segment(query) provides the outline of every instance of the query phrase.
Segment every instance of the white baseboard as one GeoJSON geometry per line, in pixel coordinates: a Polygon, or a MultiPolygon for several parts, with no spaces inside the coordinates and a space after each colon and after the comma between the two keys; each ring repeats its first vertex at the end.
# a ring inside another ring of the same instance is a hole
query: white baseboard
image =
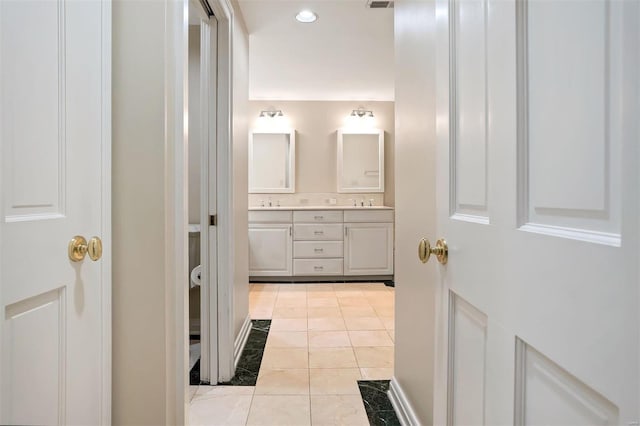
{"type": "Polygon", "coordinates": [[[390,388],[388,394],[390,400],[402,426],[420,426],[421,424],[404,392],[397,381],[394,376],[390,383],[390,388]]]}
{"type": "Polygon", "coordinates": [[[248,315],[245,320],[241,329],[234,343],[234,370],[237,366],[240,358],[248,339],[251,328],[251,319],[249,315],[248,315]]]}

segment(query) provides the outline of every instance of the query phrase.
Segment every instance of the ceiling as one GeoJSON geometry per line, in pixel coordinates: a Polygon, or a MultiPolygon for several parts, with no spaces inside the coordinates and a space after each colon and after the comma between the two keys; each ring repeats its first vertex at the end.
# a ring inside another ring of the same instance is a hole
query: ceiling
{"type": "Polygon", "coordinates": [[[367,100],[390,101],[394,99],[394,69],[393,9],[370,9],[365,7],[367,0],[240,0],[240,7],[249,33],[250,55],[250,82],[249,95],[251,100],[367,100]],[[301,9],[309,9],[318,14],[318,20],[311,24],[303,24],[296,21],[295,16],[301,9]]]}

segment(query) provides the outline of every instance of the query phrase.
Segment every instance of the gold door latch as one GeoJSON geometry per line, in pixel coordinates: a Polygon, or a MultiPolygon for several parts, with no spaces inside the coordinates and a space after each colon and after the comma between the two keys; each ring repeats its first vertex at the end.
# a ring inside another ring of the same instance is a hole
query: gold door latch
{"type": "Polygon", "coordinates": [[[448,247],[446,241],[442,239],[437,240],[435,247],[432,247],[428,239],[422,238],[419,243],[418,252],[418,256],[423,263],[427,262],[432,254],[436,256],[437,260],[443,265],[447,263],[448,259],[448,247]]]}
{"type": "Polygon", "coordinates": [[[79,262],[83,260],[88,253],[91,260],[96,261],[102,257],[102,242],[100,238],[95,236],[90,239],[88,243],[83,236],[75,236],[69,241],[68,250],[69,259],[74,262],[79,262]]]}

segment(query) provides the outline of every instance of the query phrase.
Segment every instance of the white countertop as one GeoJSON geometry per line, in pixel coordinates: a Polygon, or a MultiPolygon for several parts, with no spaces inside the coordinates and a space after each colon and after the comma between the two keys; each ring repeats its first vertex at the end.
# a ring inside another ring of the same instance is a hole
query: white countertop
{"type": "Polygon", "coordinates": [[[352,206],[324,205],[318,206],[308,206],[289,206],[257,207],[249,207],[248,211],[274,211],[307,210],[393,210],[393,207],[383,206],[367,206],[363,207],[359,206],[356,207],[352,206]]]}

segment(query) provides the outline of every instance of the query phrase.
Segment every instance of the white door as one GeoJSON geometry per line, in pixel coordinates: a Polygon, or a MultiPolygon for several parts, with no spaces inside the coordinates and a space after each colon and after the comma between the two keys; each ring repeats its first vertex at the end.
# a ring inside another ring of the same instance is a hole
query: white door
{"type": "Polygon", "coordinates": [[[345,225],[345,234],[344,275],[388,275],[393,274],[393,223],[350,223],[345,225]]]}
{"type": "Polygon", "coordinates": [[[293,272],[292,263],[292,225],[288,224],[251,224],[249,228],[249,274],[252,276],[291,276],[293,272]]]}
{"type": "Polygon", "coordinates": [[[200,380],[204,382],[217,383],[218,375],[218,318],[216,314],[218,303],[218,235],[217,220],[218,210],[217,187],[217,133],[218,129],[216,104],[218,93],[218,56],[217,52],[218,22],[214,16],[209,17],[198,3],[192,0],[189,5],[190,16],[200,24],[200,69],[199,92],[199,116],[197,121],[200,125],[198,131],[201,146],[200,167],[202,171],[200,178],[200,196],[203,201],[200,206],[200,221],[201,225],[200,256],[202,264],[202,285],[200,289],[200,335],[202,343],[201,347],[200,380]]]}
{"type": "Polygon", "coordinates": [[[436,11],[440,49],[437,56],[438,94],[438,234],[431,237],[447,239],[450,257],[447,266],[437,265],[441,278],[439,362],[440,381],[435,389],[447,389],[435,421],[455,425],[637,425],[640,419],[639,284],[638,268],[639,254],[639,101],[640,3],[634,0],[521,0],[438,0],[436,11]]]}
{"type": "Polygon", "coordinates": [[[74,424],[93,425],[110,423],[111,361],[110,314],[111,287],[110,240],[110,133],[111,5],[107,2],[58,1],[0,1],[0,136],[2,217],[0,223],[0,334],[0,424],[74,424]],[[68,254],[68,244],[75,235],[101,238],[105,246],[101,259],[72,262],[68,254]]]}

